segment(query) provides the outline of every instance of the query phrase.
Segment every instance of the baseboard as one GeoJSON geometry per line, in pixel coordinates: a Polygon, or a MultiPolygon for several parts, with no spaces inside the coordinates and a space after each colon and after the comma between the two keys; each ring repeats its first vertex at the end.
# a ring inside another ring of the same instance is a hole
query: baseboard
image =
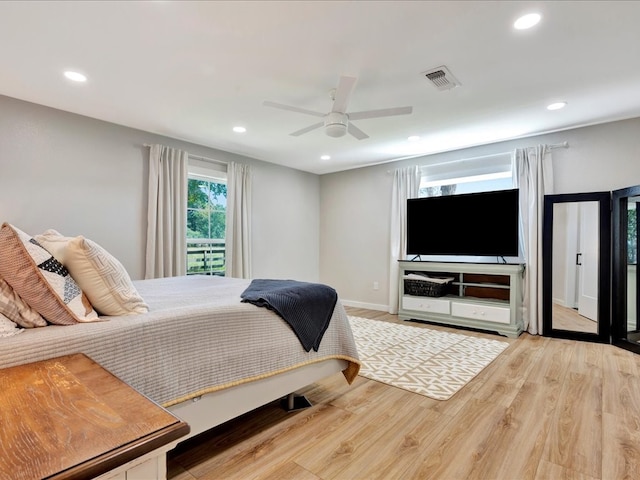
{"type": "Polygon", "coordinates": [[[341,299],[340,300],[343,305],[355,308],[359,308],[379,311],[388,312],[389,306],[387,305],[366,303],[348,300],[341,299]]]}
{"type": "Polygon", "coordinates": [[[552,298],[552,305],[554,304],[563,307],[568,308],[564,300],[565,299],[557,298],[552,298]]]}

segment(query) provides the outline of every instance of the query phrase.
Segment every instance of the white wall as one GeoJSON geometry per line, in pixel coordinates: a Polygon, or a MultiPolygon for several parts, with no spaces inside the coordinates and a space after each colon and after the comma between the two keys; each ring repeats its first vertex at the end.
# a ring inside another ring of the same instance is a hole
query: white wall
{"type": "Polygon", "coordinates": [[[389,172],[398,167],[417,164],[423,165],[510,151],[519,147],[569,142],[570,148],[553,150],[553,160],[555,193],[571,193],[613,190],[640,183],[640,118],[571,130],[451,152],[325,175],[320,179],[321,215],[320,243],[321,281],[335,287],[346,304],[386,310],[388,305],[389,246],[390,198],[393,175],[389,172]],[[379,282],[379,289],[374,291],[373,282],[379,282]]]}
{"type": "Polygon", "coordinates": [[[319,178],[315,175],[204,147],[6,97],[0,95],[0,222],[8,222],[33,235],[51,227],[68,236],[84,235],[102,245],[122,262],[134,280],[144,276],[144,251],[146,240],[147,167],[148,151],[143,144],[158,143],[186,150],[193,154],[229,162],[234,161],[251,165],[254,173],[252,206],[253,210],[253,277],[288,277],[317,282],[319,277],[319,178]]]}

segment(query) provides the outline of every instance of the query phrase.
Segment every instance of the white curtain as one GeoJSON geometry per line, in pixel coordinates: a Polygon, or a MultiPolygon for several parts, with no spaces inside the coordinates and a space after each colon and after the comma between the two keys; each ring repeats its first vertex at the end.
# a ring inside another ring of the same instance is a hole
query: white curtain
{"type": "Polygon", "coordinates": [[[405,258],[406,242],[406,199],[418,197],[420,181],[420,171],[418,166],[410,167],[395,169],[393,183],[391,203],[390,237],[389,300],[389,313],[397,315],[399,303],[399,269],[398,260],[405,258]]]}
{"type": "Polygon", "coordinates": [[[145,279],[186,275],[186,225],[188,166],[188,153],[183,151],[159,145],[152,145],[150,148],[149,171],[148,206],[146,260],[145,279]]]}
{"type": "Polygon", "coordinates": [[[228,167],[227,174],[227,206],[226,229],[226,276],[240,278],[251,278],[251,166],[231,162],[228,167]]]}
{"type": "Polygon", "coordinates": [[[553,193],[553,176],[550,149],[545,145],[522,149],[516,149],[513,155],[513,169],[515,184],[519,189],[520,215],[521,220],[520,229],[521,249],[526,263],[524,280],[523,305],[523,313],[524,329],[532,334],[542,334],[542,236],[544,195],[553,193]]]}

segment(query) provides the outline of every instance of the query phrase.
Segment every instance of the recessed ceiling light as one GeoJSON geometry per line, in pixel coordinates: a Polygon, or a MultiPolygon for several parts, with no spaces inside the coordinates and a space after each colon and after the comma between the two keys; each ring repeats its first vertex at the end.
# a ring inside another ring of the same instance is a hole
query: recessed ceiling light
{"type": "Polygon", "coordinates": [[[547,107],[548,110],[558,110],[564,108],[567,104],[567,102],[557,102],[549,105],[547,107]]]}
{"type": "Polygon", "coordinates": [[[541,20],[541,15],[536,13],[532,13],[523,16],[517,19],[514,24],[514,28],[519,30],[528,29],[536,25],[541,20]]]}
{"type": "Polygon", "coordinates": [[[408,141],[416,141],[420,140],[420,136],[416,135],[412,135],[407,138],[408,141]]]}
{"type": "Polygon", "coordinates": [[[246,132],[246,128],[242,126],[235,126],[234,128],[233,126],[233,131],[237,133],[244,133],[246,132]]]}
{"type": "Polygon", "coordinates": [[[331,156],[325,154],[320,157],[321,160],[330,160],[331,158],[331,156]]]}
{"type": "Polygon", "coordinates": [[[64,74],[67,79],[77,82],[85,82],[87,81],[87,77],[85,75],[78,72],[72,71],[65,71],[64,74]]]}

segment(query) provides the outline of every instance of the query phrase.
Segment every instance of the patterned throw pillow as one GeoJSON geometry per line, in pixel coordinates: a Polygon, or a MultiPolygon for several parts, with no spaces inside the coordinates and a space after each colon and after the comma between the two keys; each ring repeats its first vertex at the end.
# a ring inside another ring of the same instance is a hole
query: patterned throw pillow
{"type": "Polygon", "coordinates": [[[88,322],[98,320],[98,315],[66,268],[33,238],[12,225],[4,223],[0,229],[0,274],[19,296],[50,323],[62,325],[70,325],[79,322],[88,322]]]}
{"type": "Polygon", "coordinates": [[[8,283],[4,279],[0,278],[0,313],[18,325],[24,328],[28,328],[46,326],[47,324],[40,314],[27,305],[14,291],[8,283]]]}
{"type": "Polygon", "coordinates": [[[54,230],[48,230],[41,235],[34,237],[65,266],[89,299],[94,308],[102,315],[110,316],[139,314],[148,312],[148,306],[135,288],[128,273],[122,264],[112,255],[97,243],[82,236],[74,237],[65,237],[54,230]]]}

